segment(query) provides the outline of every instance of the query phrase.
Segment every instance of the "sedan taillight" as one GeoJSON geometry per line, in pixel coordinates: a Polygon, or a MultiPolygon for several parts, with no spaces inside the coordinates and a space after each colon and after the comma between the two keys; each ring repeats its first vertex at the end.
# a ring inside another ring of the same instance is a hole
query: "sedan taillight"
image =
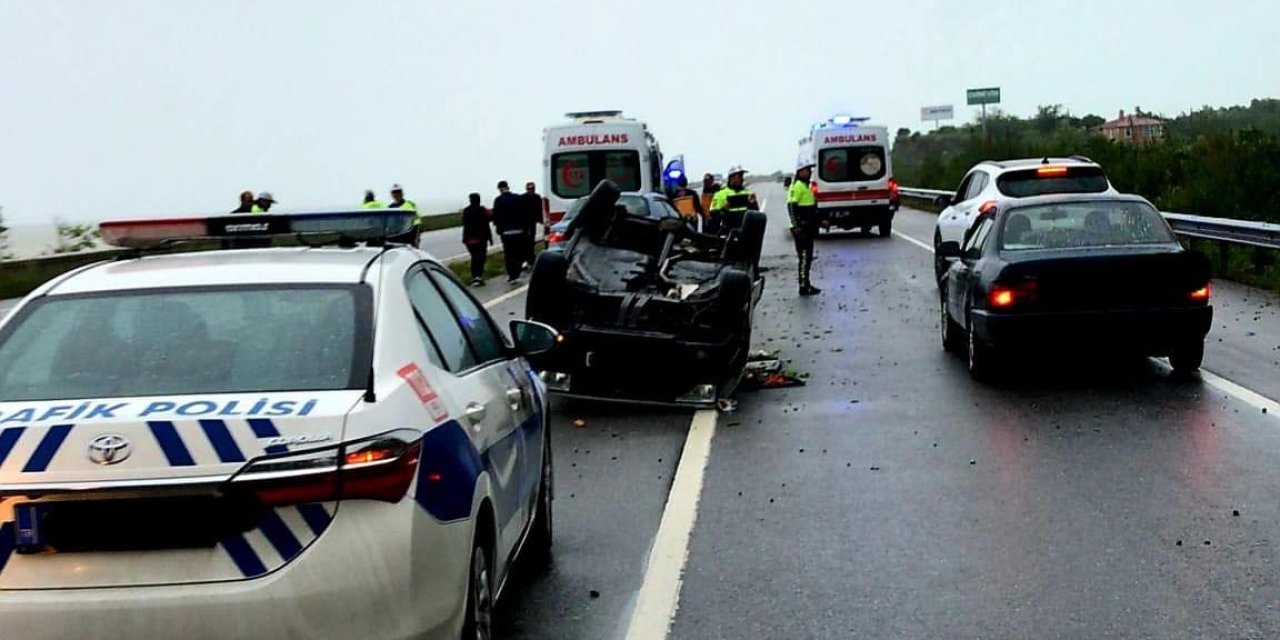
{"type": "Polygon", "coordinates": [[[1202,302],[1207,302],[1211,296],[1211,290],[1212,288],[1210,283],[1206,283],[1203,287],[1193,291],[1189,294],[1189,298],[1193,301],[1202,302]]]}
{"type": "Polygon", "coordinates": [[[988,293],[988,305],[994,309],[1008,309],[1018,305],[1033,302],[1038,298],[1038,282],[1031,280],[1010,284],[994,283],[988,293]]]}
{"type": "Polygon", "coordinates": [[[265,506],[358,499],[398,502],[404,497],[416,473],[421,452],[421,434],[413,430],[403,429],[339,446],[260,459],[250,463],[228,482],[227,491],[253,494],[265,506]]]}

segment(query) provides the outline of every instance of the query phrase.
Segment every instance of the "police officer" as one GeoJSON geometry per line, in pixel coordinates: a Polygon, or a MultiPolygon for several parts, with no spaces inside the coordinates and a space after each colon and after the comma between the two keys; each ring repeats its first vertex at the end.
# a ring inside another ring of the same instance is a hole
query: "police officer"
{"type": "Polygon", "coordinates": [[[385,204],[377,200],[376,196],[373,190],[366,190],[361,208],[368,209],[380,209],[387,208],[385,204]]]}
{"type": "Polygon", "coordinates": [[[807,161],[801,161],[798,166],[795,177],[788,191],[788,210],[791,226],[790,230],[793,236],[798,258],[798,279],[800,296],[818,295],[822,291],[812,285],[810,277],[814,254],[814,242],[819,230],[816,198],[810,187],[813,164],[807,161]]]}
{"type": "Polygon", "coordinates": [[[250,213],[265,213],[269,211],[271,207],[276,202],[270,192],[262,191],[264,192],[259,193],[251,209],[250,213]]]}
{"type": "Polygon", "coordinates": [[[414,229],[404,235],[387,238],[389,241],[416,246],[423,221],[415,202],[405,199],[403,187],[398,183],[392,185],[390,190],[392,201],[386,205],[386,208],[395,209],[403,209],[415,212],[414,229]]]}
{"type": "Polygon", "coordinates": [[[716,192],[712,200],[711,209],[712,226],[718,234],[725,235],[731,230],[740,226],[745,212],[752,210],[759,210],[755,195],[745,187],[745,175],[747,171],[739,165],[730,168],[726,179],[727,185],[716,192]]]}

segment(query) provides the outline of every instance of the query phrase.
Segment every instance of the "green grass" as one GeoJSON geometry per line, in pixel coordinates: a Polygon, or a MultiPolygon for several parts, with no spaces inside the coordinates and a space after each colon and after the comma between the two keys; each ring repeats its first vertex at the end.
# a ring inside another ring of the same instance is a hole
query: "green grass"
{"type": "MultiPolygon", "coordinates": [[[[484,274],[485,279],[506,275],[506,271],[503,251],[498,251],[489,255],[486,260],[484,274]]],[[[469,257],[449,264],[449,268],[460,281],[467,282],[471,280],[469,257]]],[[[535,246],[535,256],[545,249],[545,242],[537,242],[535,246]]]]}
{"type": "Polygon", "coordinates": [[[427,215],[423,217],[420,229],[423,233],[444,229],[459,227],[462,225],[462,215],[460,211],[451,213],[427,215]]]}

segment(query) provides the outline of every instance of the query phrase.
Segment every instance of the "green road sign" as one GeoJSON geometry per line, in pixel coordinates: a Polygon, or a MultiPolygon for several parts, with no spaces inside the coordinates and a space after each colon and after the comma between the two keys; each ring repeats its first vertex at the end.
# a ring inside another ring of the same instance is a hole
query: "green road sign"
{"type": "Polygon", "coordinates": [[[967,90],[967,104],[971,105],[1000,104],[1000,88],[996,87],[989,88],[971,89],[967,90]]]}

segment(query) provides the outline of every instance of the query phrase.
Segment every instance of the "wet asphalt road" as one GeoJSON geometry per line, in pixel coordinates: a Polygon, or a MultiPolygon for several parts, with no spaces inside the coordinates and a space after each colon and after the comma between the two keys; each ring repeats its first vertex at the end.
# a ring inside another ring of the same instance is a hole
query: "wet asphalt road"
{"type": "MultiPolygon", "coordinates": [[[[803,302],[794,296],[794,259],[785,234],[781,189],[762,188],[772,220],[765,261],[772,269],[756,325],[755,346],[778,350],[811,379],[807,387],[742,394],[737,412],[719,416],[671,639],[778,638],[1263,638],[1280,636],[1275,538],[1280,522],[1280,418],[1198,381],[1175,381],[1157,361],[1027,361],[999,385],[975,384],[960,361],[940,350],[929,253],[900,237],[829,236],[820,241],[816,277],[827,293],[803,302]]],[[[689,412],[561,403],[555,409],[557,555],[552,568],[512,586],[499,614],[499,638],[623,638],[690,418],[689,412]]],[[[1280,397],[1280,356],[1275,297],[1220,283],[1206,367],[1270,398],[1280,397]]],[[[894,228],[925,243],[932,237],[933,216],[904,209],[894,228]]],[[[499,319],[519,316],[519,297],[494,308],[499,319]]],[[[489,298],[506,289],[505,283],[485,287],[489,298]]]]}

